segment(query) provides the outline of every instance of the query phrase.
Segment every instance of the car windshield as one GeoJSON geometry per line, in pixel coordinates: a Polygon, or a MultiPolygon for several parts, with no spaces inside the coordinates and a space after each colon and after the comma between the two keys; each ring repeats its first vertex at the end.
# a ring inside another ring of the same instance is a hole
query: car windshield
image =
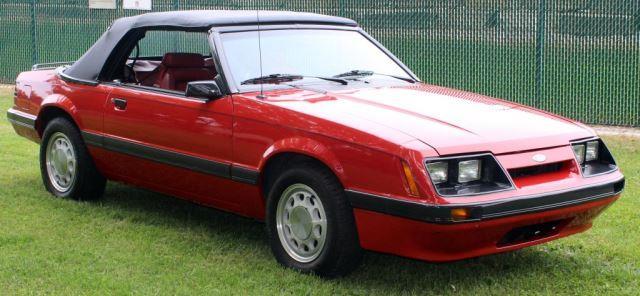
{"type": "MultiPolygon", "coordinates": [[[[355,77],[364,71],[383,75],[411,79],[410,75],[378,47],[357,31],[339,30],[304,29],[294,30],[266,30],[260,32],[260,41],[257,31],[225,33],[221,36],[224,53],[234,80],[239,84],[243,83],[261,81],[255,79],[271,75],[280,75],[285,74],[312,77],[346,77],[345,73],[353,72],[355,77]],[[262,62],[262,71],[260,71],[260,58],[262,62]]],[[[270,83],[266,80],[259,83],[270,83]]]]}

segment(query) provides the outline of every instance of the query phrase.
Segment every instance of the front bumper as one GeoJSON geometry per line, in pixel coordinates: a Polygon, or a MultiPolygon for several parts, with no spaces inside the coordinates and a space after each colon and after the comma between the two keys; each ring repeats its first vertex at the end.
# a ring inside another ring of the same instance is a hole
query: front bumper
{"type": "Polygon", "coordinates": [[[351,190],[347,190],[347,194],[353,207],[362,209],[425,222],[444,224],[480,221],[490,219],[543,211],[575,205],[610,197],[620,193],[624,187],[624,177],[619,180],[596,184],[565,190],[527,196],[523,196],[483,203],[462,203],[438,205],[414,202],[378,196],[351,190]],[[472,216],[464,220],[452,220],[450,211],[455,208],[465,208],[470,210],[472,216]]]}
{"type": "Polygon", "coordinates": [[[353,207],[362,247],[366,249],[429,261],[451,261],[513,250],[545,242],[587,230],[598,215],[618,198],[624,186],[624,177],[616,180],[572,189],[528,196],[524,196],[483,203],[444,205],[436,205],[405,201],[353,191],[346,191],[353,207]],[[472,214],[468,220],[455,221],[450,218],[452,208],[469,207],[472,214]]]}

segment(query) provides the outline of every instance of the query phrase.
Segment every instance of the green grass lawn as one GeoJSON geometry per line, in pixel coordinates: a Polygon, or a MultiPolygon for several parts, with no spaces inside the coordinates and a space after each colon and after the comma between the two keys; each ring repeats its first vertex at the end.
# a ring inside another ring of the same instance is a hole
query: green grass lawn
{"type": "Polygon", "coordinates": [[[0,236],[0,294],[188,294],[192,295],[213,294],[382,294],[457,294],[468,295],[491,294],[568,294],[620,294],[637,295],[640,283],[640,139],[607,137],[607,141],[627,176],[627,189],[622,198],[597,220],[592,230],[569,238],[515,252],[446,264],[433,264],[368,252],[361,268],[346,278],[327,280],[281,268],[271,256],[266,240],[263,224],[228,214],[205,208],[167,196],[110,182],[103,201],[91,203],[52,198],[43,188],[38,167],[38,145],[16,136],[6,119],[4,110],[11,106],[10,89],[0,89],[0,236]]]}

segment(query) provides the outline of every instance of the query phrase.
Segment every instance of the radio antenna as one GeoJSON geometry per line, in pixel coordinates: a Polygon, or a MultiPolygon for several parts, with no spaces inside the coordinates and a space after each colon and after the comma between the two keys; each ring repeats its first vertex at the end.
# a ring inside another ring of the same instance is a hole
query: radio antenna
{"type": "MultiPolygon", "coordinates": [[[[260,76],[258,77],[263,77],[263,65],[262,58],[261,41],[260,20],[259,14],[259,10],[256,10],[257,27],[258,31],[258,43],[260,71],[260,76]]],[[[260,93],[258,97],[259,99],[263,99],[265,98],[263,88],[263,83],[261,78],[260,89],[260,93]]]]}

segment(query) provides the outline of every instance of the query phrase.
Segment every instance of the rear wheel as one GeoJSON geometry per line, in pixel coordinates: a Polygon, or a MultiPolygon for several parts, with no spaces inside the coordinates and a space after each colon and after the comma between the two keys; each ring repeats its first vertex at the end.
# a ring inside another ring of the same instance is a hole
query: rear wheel
{"type": "Polygon", "coordinates": [[[79,200],[94,200],[101,197],[105,188],[106,180],[98,171],[90,156],[77,128],[67,118],[55,118],[48,123],[44,131],[40,151],[40,165],[43,181],[47,190],[57,197],[67,197],[79,200]]]}
{"type": "Polygon", "coordinates": [[[343,189],[335,176],[327,169],[313,162],[305,162],[282,172],[276,179],[268,195],[267,208],[267,228],[272,251],[278,262],[287,267],[304,272],[309,272],[328,277],[345,275],[357,267],[361,259],[362,251],[360,247],[352,209],[348,203],[343,189]]]}

